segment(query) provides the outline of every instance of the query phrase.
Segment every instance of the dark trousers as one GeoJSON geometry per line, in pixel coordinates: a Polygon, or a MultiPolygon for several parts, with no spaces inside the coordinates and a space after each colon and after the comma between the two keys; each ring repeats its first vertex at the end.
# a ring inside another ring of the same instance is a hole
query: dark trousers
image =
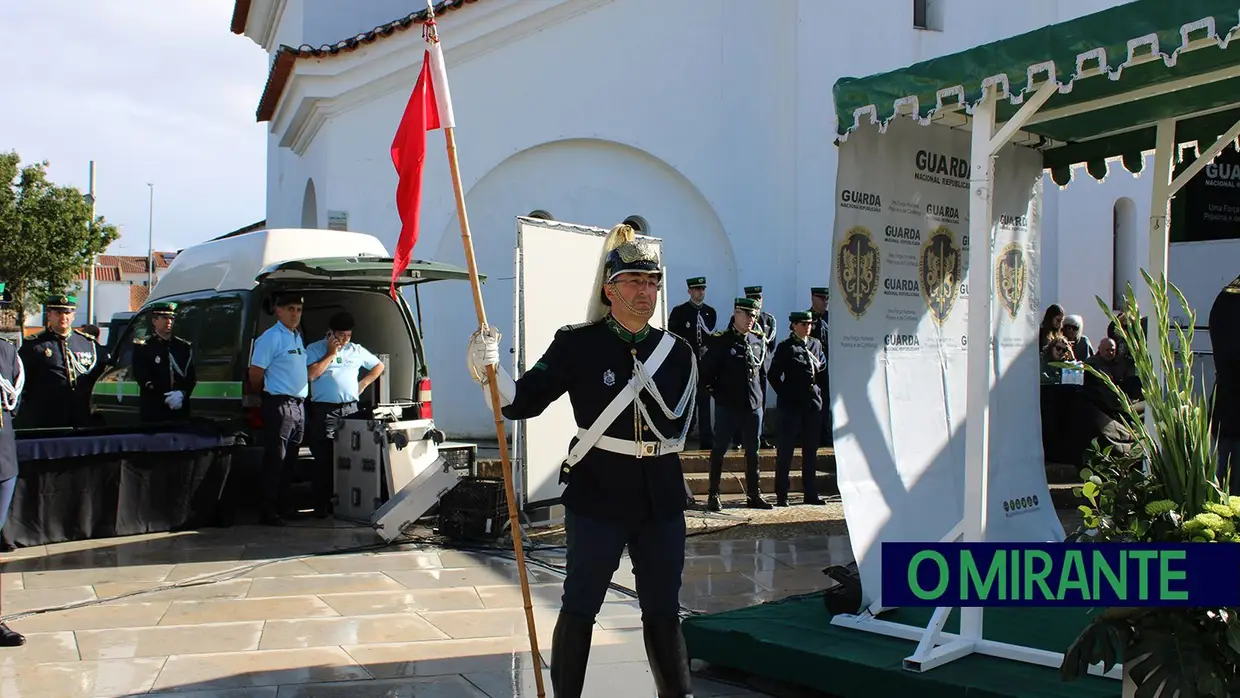
{"type": "Polygon", "coordinates": [[[300,446],[304,438],[305,422],[304,402],[301,398],[263,393],[261,407],[263,426],[263,445],[264,449],[262,481],[263,491],[263,514],[265,518],[277,517],[281,513],[288,487],[291,483],[299,453],[300,446]]]}
{"type": "Polygon", "coordinates": [[[600,610],[626,545],[630,553],[643,620],[656,617],[677,618],[680,609],[679,595],[685,558],[686,525],[683,516],[678,515],[662,519],[649,519],[633,525],[582,516],[569,511],[565,514],[567,574],[564,581],[561,612],[593,621],[600,610]]]}
{"type": "Polygon", "coordinates": [[[821,411],[821,423],[818,441],[819,445],[833,445],[833,416],[831,406],[830,394],[829,389],[823,390],[823,408],[821,411]]]}
{"type": "MultiPolygon", "coordinates": [[[[715,404],[715,434],[732,434],[739,430],[741,434],[741,443],[745,451],[746,461],[746,489],[749,498],[757,498],[760,494],[758,450],[759,446],[760,411],[756,410],[740,410],[715,404]]],[[[729,446],[728,441],[719,440],[714,443],[710,457],[709,494],[718,496],[724,458],[729,446]]]]}
{"type": "Polygon", "coordinates": [[[0,530],[2,530],[7,521],[17,482],[17,475],[0,481],[0,530]]]}
{"type": "Polygon", "coordinates": [[[695,405],[696,417],[695,415],[699,441],[704,446],[709,447],[713,445],[713,427],[711,403],[711,395],[706,386],[699,384],[695,405]]]}
{"type": "Polygon", "coordinates": [[[330,513],[333,507],[334,481],[334,445],[337,433],[344,418],[358,411],[357,402],[337,403],[309,402],[306,431],[308,446],[314,458],[314,465],[312,473],[313,494],[316,513],[330,513]]]}
{"type": "Polygon", "coordinates": [[[818,498],[816,476],[816,458],[822,424],[822,410],[812,409],[792,409],[779,407],[779,429],[777,450],[775,490],[779,501],[786,501],[789,492],[791,463],[798,441],[801,447],[803,491],[806,499],[810,500],[818,498]]]}
{"type": "MultiPolygon", "coordinates": [[[[758,432],[759,445],[761,448],[764,432],[764,421],[766,409],[767,380],[763,375],[760,379],[762,406],[758,413],[758,432]]],[[[742,430],[739,426],[733,430],[732,442],[736,445],[743,447],[745,442],[742,430]]]]}

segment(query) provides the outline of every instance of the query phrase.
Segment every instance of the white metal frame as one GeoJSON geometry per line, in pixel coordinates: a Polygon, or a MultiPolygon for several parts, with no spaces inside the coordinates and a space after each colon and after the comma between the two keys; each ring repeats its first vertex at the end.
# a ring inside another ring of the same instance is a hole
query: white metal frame
{"type": "MultiPolygon", "coordinates": [[[[993,283],[990,274],[994,261],[992,194],[995,156],[1027,125],[1036,121],[1035,114],[1059,89],[1051,78],[1031,94],[1012,118],[996,130],[996,108],[998,96],[993,86],[987,88],[985,96],[972,110],[971,183],[969,210],[971,248],[968,280],[970,285],[968,331],[971,337],[993,337],[992,306],[993,283]]],[[[1063,661],[1063,653],[986,640],[983,635],[983,608],[975,607],[960,608],[959,634],[942,632],[952,607],[937,607],[925,628],[877,619],[882,609],[880,600],[858,615],[834,615],[831,624],[918,642],[916,649],[903,663],[906,670],[924,672],[973,653],[1058,669],[1063,661]]],[[[992,342],[971,341],[967,357],[966,462],[963,520],[944,538],[944,542],[980,542],[985,540],[988,495],[990,396],[993,381],[992,342]]],[[[1239,121],[1173,181],[1171,176],[1176,153],[1175,118],[1157,122],[1152,204],[1150,220],[1149,271],[1156,280],[1167,276],[1168,219],[1170,198],[1240,134],[1239,121]]],[[[1163,329],[1152,322],[1154,332],[1150,344],[1157,376],[1161,372],[1157,344],[1163,329]]],[[[1094,110],[1135,100],[1132,94],[1089,103],[1094,110]]],[[[1122,664],[1104,673],[1100,664],[1089,667],[1089,673],[1122,680],[1122,664]]],[[[1227,77],[1230,69],[1196,78],[1194,84],[1203,84],[1227,77]]],[[[1147,424],[1152,432],[1151,414],[1146,414],[1147,424]]]]}

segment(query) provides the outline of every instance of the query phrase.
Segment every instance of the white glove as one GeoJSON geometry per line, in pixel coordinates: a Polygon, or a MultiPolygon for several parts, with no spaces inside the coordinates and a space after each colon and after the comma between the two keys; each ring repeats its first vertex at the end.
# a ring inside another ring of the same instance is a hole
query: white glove
{"type": "Polygon", "coordinates": [[[490,410],[494,410],[491,401],[491,392],[487,376],[487,366],[494,367],[501,401],[501,408],[512,403],[516,392],[515,382],[503,367],[499,365],[499,345],[500,333],[493,327],[488,327],[485,332],[477,332],[471,337],[467,353],[467,364],[475,381],[483,386],[484,400],[490,410]]]}
{"type": "Polygon", "coordinates": [[[184,397],[183,392],[178,390],[179,391],[172,391],[165,394],[165,402],[168,407],[173,410],[180,410],[183,404],[184,397]]]}
{"type": "Polygon", "coordinates": [[[481,384],[486,382],[487,366],[498,366],[500,353],[499,344],[501,336],[497,329],[493,327],[488,327],[485,332],[476,332],[471,336],[467,352],[467,364],[475,381],[481,384]]]}

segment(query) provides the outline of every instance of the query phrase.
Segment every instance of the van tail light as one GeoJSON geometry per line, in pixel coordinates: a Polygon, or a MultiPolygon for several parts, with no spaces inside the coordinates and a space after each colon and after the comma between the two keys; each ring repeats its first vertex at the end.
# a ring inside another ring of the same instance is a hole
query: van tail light
{"type": "Polygon", "coordinates": [[[261,429],[263,422],[261,414],[261,396],[252,393],[248,381],[244,381],[243,386],[242,404],[248,428],[256,430],[261,429]]]}
{"type": "Polygon", "coordinates": [[[422,378],[418,384],[418,393],[417,397],[418,407],[418,419],[433,419],[432,393],[431,380],[428,378],[422,378]]]}

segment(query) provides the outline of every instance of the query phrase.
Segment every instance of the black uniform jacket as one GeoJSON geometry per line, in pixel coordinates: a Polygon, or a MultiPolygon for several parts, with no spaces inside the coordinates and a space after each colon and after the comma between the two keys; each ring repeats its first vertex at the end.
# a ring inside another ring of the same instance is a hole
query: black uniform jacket
{"type": "Polygon", "coordinates": [[[809,336],[816,339],[820,342],[825,355],[829,352],[828,346],[829,316],[826,311],[820,315],[811,309],[810,312],[813,319],[809,336]]]}
{"type": "Polygon", "coordinates": [[[766,360],[768,367],[778,340],[776,334],[776,321],[773,315],[769,312],[761,311],[759,315],[757,324],[761,329],[765,338],[766,344],[766,360]]]}
{"type": "MultiPolygon", "coordinates": [[[[0,480],[6,480],[18,476],[18,466],[16,455],[14,423],[15,413],[5,409],[0,417],[0,480]]],[[[18,349],[7,341],[0,341],[0,376],[4,377],[10,385],[15,385],[19,371],[18,349]]],[[[18,410],[22,407],[19,396],[18,410]]]]}
{"type": "Polygon", "coordinates": [[[138,383],[140,392],[140,410],[143,420],[162,421],[188,417],[190,398],[197,381],[191,343],[175,335],[165,340],[154,334],[139,343],[135,343],[133,350],[133,378],[138,383]],[[181,410],[173,411],[165,402],[166,393],[179,389],[184,396],[181,410]]]}
{"type": "Polygon", "coordinates": [[[762,380],[766,374],[764,353],[767,340],[758,329],[743,335],[730,324],[727,329],[713,334],[710,338],[708,348],[700,369],[702,379],[709,388],[716,403],[728,409],[743,411],[759,411],[763,403],[762,380]]]}
{"type": "Polygon", "coordinates": [[[792,334],[777,346],[769,371],[769,382],[777,394],[779,408],[806,411],[823,409],[823,390],[826,384],[826,360],[820,342],[811,336],[804,340],[792,334]]]}
{"type": "Polygon", "coordinates": [[[714,332],[718,314],[714,308],[704,303],[697,307],[691,302],[687,301],[673,308],[668,317],[668,330],[686,340],[694,349],[701,356],[709,335],[714,332]],[[699,315],[704,329],[699,330],[699,315]]]}
{"type": "Polygon", "coordinates": [[[65,337],[47,330],[23,342],[19,351],[26,373],[26,383],[20,423],[21,428],[81,427],[90,426],[91,393],[95,381],[105,368],[107,357],[106,351],[88,336],[75,329],[65,337]]]}
{"type": "MultiPolygon", "coordinates": [[[[634,336],[610,317],[600,321],[561,328],[540,360],[517,380],[514,401],[502,410],[506,418],[516,420],[534,418],[567,392],[578,428],[588,430],[632,377],[634,356],[643,362],[651,356],[665,332],[649,326],[634,336]]],[[[639,458],[593,448],[571,469],[561,501],[566,508],[578,515],[634,524],[648,517],[683,516],[685,493],[679,453],[639,458]]],[[[653,378],[668,408],[673,410],[689,383],[694,355],[689,343],[679,338],[653,378]]],[[[670,421],[645,390],[639,395],[658,430],[668,439],[680,437],[686,416],[670,421]]],[[[605,436],[634,442],[636,404],[631,404],[603,431],[605,436]]],[[[650,443],[658,440],[642,418],[641,440],[650,443]]]]}

